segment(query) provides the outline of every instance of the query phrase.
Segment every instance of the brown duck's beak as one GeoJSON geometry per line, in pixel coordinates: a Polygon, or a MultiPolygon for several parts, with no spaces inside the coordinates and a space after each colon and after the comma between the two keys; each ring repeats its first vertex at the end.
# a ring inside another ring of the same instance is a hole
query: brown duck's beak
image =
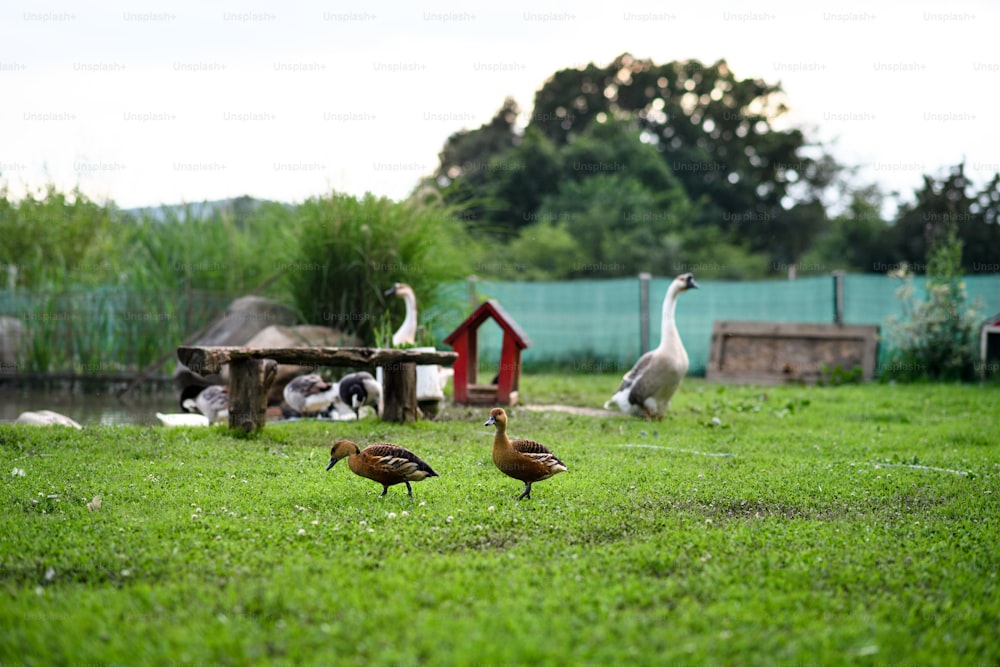
{"type": "Polygon", "coordinates": [[[394,284],[394,286],[385,291],[383,295],[386,297],[393,296],[396,292],[396,287],[394,284]]]}
{"type": "Polygon", "coordinates": [[[326,470],[330,470],[336,464],[339,459],[337,459],[331,458],[330,462],[326,468],[326,470]]]}
{"type": "Polygon", "coordinates": [[[484,424],[485,426],[494,425],[495,423],[495,419],[493,415],[492,414],[484,424]]]}

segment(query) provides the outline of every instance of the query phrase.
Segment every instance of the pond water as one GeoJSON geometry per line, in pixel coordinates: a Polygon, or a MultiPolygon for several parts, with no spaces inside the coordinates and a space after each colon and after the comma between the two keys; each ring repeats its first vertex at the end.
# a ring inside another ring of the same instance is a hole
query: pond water
{"type": "Polygon", "coordinates": [[[48,409],[66,415],[84,426],[101,424],[110,425],[132,424],[137,425],[159,425],[156,412],[173,413],[180,412],[177,393],[170,389],[151,391],[133,392],[120,397],[112,390],[100,390],[83,392],[50,389],[14,388],[0,387],[0,423],[13,423],[22,412],[48,409]]]}

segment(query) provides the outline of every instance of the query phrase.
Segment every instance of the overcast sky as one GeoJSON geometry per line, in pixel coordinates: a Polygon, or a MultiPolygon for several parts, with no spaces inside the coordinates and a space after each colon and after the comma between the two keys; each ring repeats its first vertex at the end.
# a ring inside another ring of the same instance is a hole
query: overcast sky
{"type": "Polygon", "coordinates": [[[487,122],[509,95],[530,113],[534,93],[555,70],[594,62],[602,66],[624,51],[662,63],[691,57],[709,63],[725,57],[737,75],[782,82],[792,111],[785,122],[809,128],[810,136],[831,142],[840,161],[862,166],[861,177],[910,194],[924,172],[938,173],[965,158],[971,177],[982,183],[1000,167],[1000,144],[996,108],[1000,77],[1000,12],[988,2],[769,2],[619,3],[587,1],[491,3],[488,8],[442,2],[249,1],[70,2],[63,0],[6,0],[0,9],[0,176],[15,194],[51,181],[66,189],[77,184],[91,197],[128,207],[248,195],[293,202],[334,190],[402,198],[436,165],[438,153],[449,134],[487,122]]]}

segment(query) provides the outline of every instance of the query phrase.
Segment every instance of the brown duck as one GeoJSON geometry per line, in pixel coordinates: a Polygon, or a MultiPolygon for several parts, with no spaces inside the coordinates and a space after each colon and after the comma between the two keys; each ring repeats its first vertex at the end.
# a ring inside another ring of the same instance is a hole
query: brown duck
{"type": "Polygon", "coordinates": [[[507,415],[502,408],[494,408],[484,425],[496,425],[492,455],[494,463],[499,470],[509,476],[524,482],[526,487],[517,500],[530,498],[531,485],[535,482],[543,480],[568,469],[546,446],[534,441],[523,439],[510,440],[507,435],[507,415]]]}
{"type": "Polygon", "coordinates": [[[402,483],[406,485],[409,497],[413,497],[410,481],[420,481],[428,477],[439,476],[429,465],[412,452],[402,447],[388,443],[373,444],[360,451],[357,444],[349,440],[339,440],[332,446],[330,462],[326,469],[330,470],[339,460],[346,457],[350,468],[355,474],[375,481],[383,485],[383,492],[379,495],[384,498],[390,486],[402,483]]]}

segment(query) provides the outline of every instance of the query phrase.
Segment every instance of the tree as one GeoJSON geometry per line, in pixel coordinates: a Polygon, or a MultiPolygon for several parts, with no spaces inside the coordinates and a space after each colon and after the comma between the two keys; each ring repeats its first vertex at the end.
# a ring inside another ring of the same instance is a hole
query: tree
{"type": "Polygon", "coordinates": [[[892,258],[884,264],[895,265],[905,262],[923,271],[923,260],[943,237],[953,232],[963,245],[962,269],[967,272],[998,272],[998,265],[996,248],[1000,247],[1000,174],[996,175],[976,194],[968,194],[972,184],[965,174],[965,164],[953,166],[940,180],[931,175],[924,175],[923,186],[915,195],[915,201],[901,206],[894,224],[888,232],[888,251],[892,258]]]}
{"type": "Polygon", "coordinates": [[[668,249],[678,257],[702,247],[684,248],[684,239],[709,234],[715,243],[724,243],[740,261],[739,275],[744,275],[749,265],[743,261],[756,253],[775,251],[784,261],[796,261],[824,230],[827,221],[819,197],[840,168],[835,161],[809,147],[801,130],[777,130],[772,123],[786,110],[780,86],[753,79],[737,79],[723,60],[708,66],[692,60],[659,65],[624,53],[605,67],[595,65],[558,71],[539,89],[523,132],[517,122],[517,105],[508,98],[491,122],[476,130],[454,134],[445,145],[432,186],[439,190],[446,205],[458,207],[468,229],[487,232],[506,243],[543,217],[562,221],[593,264],[617,264],[649,271],[654,249],[668,249]],[[641,219],[654,225],[627,225],[641,219]]]}
{"type": "Polygon", "coordinates": [[[893,268],[885,265],[887,258],[887,236],[889,224],[882,216],[883,195],[877,186],[871,185],[857,188],[845,188],[841,196],[849,201],[845,210],[830,221],[827,232],[819,242],[817,250],[818,263],[842,270],[850,270],[862,272],[884,272],[893,268]]]}
{"type": "MultiPolygon", "coordinates": [[[[560,70],[536,94],[531,123],[541,128],[557,145],[565,144],[595,121],[611,117],[636,119],[645,139],[660,151],[665,162],[679,178],[693,201],[705,196],[712,203],[702,211],[705,222],[730,229],[751,214],[774,214],[796,190],[810,192],[826,188],[838,166],[828,157],[813,158],[806,155],[807,140],[799,129],[777,130],[772,123],[787,111],[780,84],[770,84],[758,79],[738,79],[723,59],[707,67],[695,59],[659,65],[624,53],[602,69],[592,64],[584,68],[560,70]]],[[[759,239],[751,228],[751,241],[766,241],[769,235],[763,228],[759,239]]]]}

